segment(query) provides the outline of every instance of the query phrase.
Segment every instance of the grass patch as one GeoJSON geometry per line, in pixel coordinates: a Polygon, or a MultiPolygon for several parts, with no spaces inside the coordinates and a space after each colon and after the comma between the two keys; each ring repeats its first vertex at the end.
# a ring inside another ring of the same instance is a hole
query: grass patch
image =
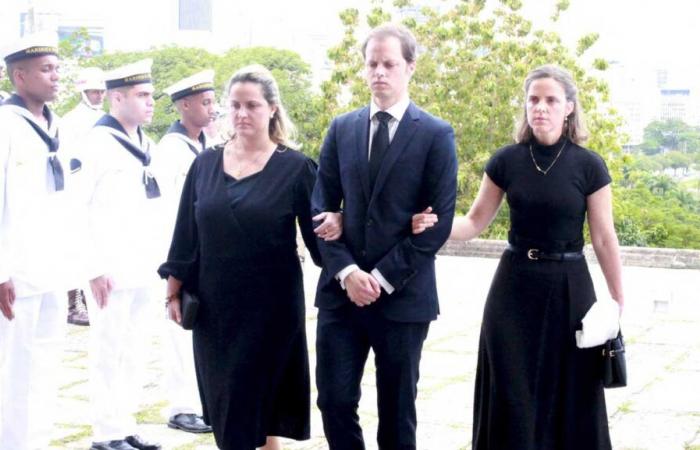
{"type": "Polygon", "coordinates": [[[50,445],[54,447],[63,447],[70,443],[74,443],[81,440],[85,439],[92,435],[92,427],[89,425],[75,425],[57,424],[57,427],[62,428],[74,428],[78,430],[60,439],[51,440],[50,445]]]}
{"type": "Polygon", "coordinates": [[[615,413],[615,414],[619,413],[626,414],[632,412],[632,402],[628,400],[621,403],[618,407],[615,413]]]}
{"type": "Polygon", "coordinates": [[[146,405],[145,408],[137,412],[135,415],[136,422],[139,424],[165,424],[166,422],[161,414],[161,410],[167,405],[167,401],[161,401],[150,405],[146,405]]]}
{"type": "Polygon", "coordinates": [[[59,398],[72,399],[77,401],[86,402],[86,403],[90,401],[90,399],[88,395],[72,395],[60,394],[59,392],[59,398]]]}
{"type": "Polygon", "coordinates": [[[71,351],[69,356],[65,357],[62,361],[62,364],[68,364],[84,358],[87,358],[88,354],[87,351],[71,351]]]}
{"type": "Polygon", "coordinates": [[[83,380],[78,380],[59,387],[59,391],[64,391],[76,386],[79,385],[86,383],[90,380],[87,379],[81,379],[83,380]]]}
{"type": "Polygon", "coordinates": [[[676,366],[680,365],[688,359],[690,355],[690,351],[687,351],[676,358],[670,363],[663,368],[667,372],[674,372],[678,370],[676,366]]]}

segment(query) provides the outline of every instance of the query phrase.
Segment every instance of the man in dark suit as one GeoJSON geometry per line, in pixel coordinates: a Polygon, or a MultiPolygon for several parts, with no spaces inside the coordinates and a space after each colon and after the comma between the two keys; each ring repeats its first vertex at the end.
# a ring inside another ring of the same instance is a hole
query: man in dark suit
{"type": "MultiPolygon", "coordinates": [[[[400,25],[386,24],[372,30],[362,46],[365,63],[365,76],[372,95],[370,105],[336,118],[330,126],[321,151],[319,173],[312,200],[314,214],[343,209],[343,236],[337,241],[319,240],[324,263],[315,299],[319,309],[317,337],[317,367],[318,405],[322,413],[325,434],[331,450],[365,448],[357,414],[362,374],[370,347],[375,355],[379,423],[377,437],[380,450],[415,449],[416,412],[415,407],[421,350],[431,321],[437,318],[438,308],[434,261],[436,253],[449,236],[455,203],[457,166],[453,130],[449,124],[423,111],[408,100],[408,85],[416,65],[416,41],[410,31],[400,25]],[[427,232],[419,235],[411,235],[411,216],[429,205],[442,220],[427,232]]],[[[325,222],[316,229],[320,237],[324,236],[325,222]]]]}

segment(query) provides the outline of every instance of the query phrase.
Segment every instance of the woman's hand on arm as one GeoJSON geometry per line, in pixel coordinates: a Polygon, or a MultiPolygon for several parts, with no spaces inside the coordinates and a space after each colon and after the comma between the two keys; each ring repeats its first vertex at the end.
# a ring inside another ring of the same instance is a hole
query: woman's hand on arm
{"type": "Polygon", "coordinates": [[[436,223],[438,222],[438,216],[432,213],[432,208],[430,206],[420,213],[412,215],[412,234],[419,234],[423,232],[427,229],[432,227],[436,223]]]}
{"type": "Polygon", "coordinates": [[[621,312],[624,304],[624,297],[622,285],[622,267],[618,239],[614,227],[612,208],[612,191],[609,183],[587,197],[588,220],[592,244],[601,269],[605,277],[609,292],[612,298],[618,302],[621,312]]]}
{"type": "MultiPolygon", "coordinates": [[[[484,174],[478,194],[467,215],[460,217],[456,217],[453,223],[450,238],[451,239],[467,241],[472,239],[479,235],[491,222],[495,216],[500,206],[504,193],[486,174],[484,174]]],[[[418,234],[433,226],[438,220],[438,216],[432,213],[432,208],[428,207],[426,210],[412,217],[412,230],[414,234],[418,234]]]]}
{"type": "Polygon", "coordinates": [[[314,229],[314,233],[320,238],[326,241],[331,241],[339,239],[341,237],[343,229],[343,220],[342,213],[338,212],[323,212],[313,217],[312,220],[316,222],[322,221],[322,223],[314,229]]]}

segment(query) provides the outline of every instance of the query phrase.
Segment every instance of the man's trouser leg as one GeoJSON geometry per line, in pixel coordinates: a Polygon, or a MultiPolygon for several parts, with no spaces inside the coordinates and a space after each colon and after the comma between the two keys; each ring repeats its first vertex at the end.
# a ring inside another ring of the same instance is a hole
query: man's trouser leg
{"type": "Polygon", "coordinates": [[[10,322],[0,314],[0,449],[24,450],[47,449],[54,423],[57,417],[56,408],[58,378],[57,373],[60,364],[66,327],[65,323],[66,307],[64,291],[26,297],[16,298],[14,305],[15,318],[10,322]]]}
{"type": "Polygon", "coordinates": [[[174,321],[167,319],[167,323],[163,326],[164,336],[163,345],[164,363],[164,374],[170,407],[168,418],[178,414],[201,414],[201,404],[199,396],[195,371],[192,338],[192,332],[184,329],[174,321]]]}
{"type": "Polygon", "coordinates": [[[140,403],[145,369],[145,358],[151,343],[148,331],[153,324],[153,316],[149,314],[150,290],[145,288],[114,290],[105,308],[98,307],[91,293],[87,293],[91,309],[90,356],[93,417],[93,442],[121,439],[136,432],[135,413],[140,403]]]}

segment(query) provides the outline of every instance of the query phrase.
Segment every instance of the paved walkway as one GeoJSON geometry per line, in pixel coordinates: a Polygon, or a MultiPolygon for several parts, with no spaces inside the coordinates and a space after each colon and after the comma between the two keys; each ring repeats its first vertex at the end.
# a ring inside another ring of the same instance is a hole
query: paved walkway
{"type": "MultiPolygon", "coordinates": [[[[629,386],[623,389],[607,390],[607,396],[613,446],[617,450],[663,450],[700,449],[700,287],[700,271],[627,267],[624,272],[627,302],[622,323],[628,347],[629,386]]],[[[437,261],[442,315],[432,326],[424,349],[418,400],[418,448],[422,450],[455,450],[470,449],[471,415],[478,335],[484,299],[497,263],[494,259],[440,256],[437,261]]],[[[60,400],[62,411],[56,425],[51,449],[88,449],[90,442],[90,417],[86,342],[88,329],[71,326],[62,366],[60,400]]],[[[160,359],[160,340],[156,334],[153,339],[153,359],[149,365],[148,381],[143,390],[143,403],[137,417],[140,434],[149,440],[160,441],[165,450],[216,450],[211,435],[197,436],[167,429],[164,416],[167,400],[161,384],[163,369],[160,359]]],[[[368,449],[377,449],[374,440],[377,422],[373,381],[373,364],[369,362],[366,370],[360,412],[368,449]]],[[[313,372],[316,313],[311,301],[318,271],[307,263],[306,272],[308,334],[313,372]]],[[[318,409],[312,410],[312,439],[302,443],[284,441],[286,450],[326,449],[318,409]]],[[[598,292],[606,292],[599,267],[591,266],[598,292]]]]}

